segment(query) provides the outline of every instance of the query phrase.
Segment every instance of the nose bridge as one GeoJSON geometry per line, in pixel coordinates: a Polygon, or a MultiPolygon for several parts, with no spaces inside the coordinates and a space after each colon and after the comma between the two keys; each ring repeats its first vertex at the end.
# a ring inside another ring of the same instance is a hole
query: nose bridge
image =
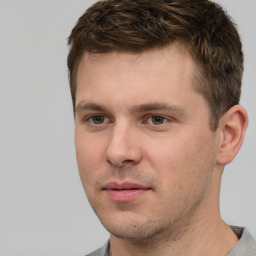
{"type": "Polygon", "coordinates": [[[126,120],[121,120],[118,122],[116,122],[114,126],[110,137],[108,146],[106,152],[106,160],[112,164],[117,166],[121,166],[124,162],[132,162],[137,163],[140,159],[140,152],[138,142],[136,142],[136,129],[131,123],[126,120]]]}

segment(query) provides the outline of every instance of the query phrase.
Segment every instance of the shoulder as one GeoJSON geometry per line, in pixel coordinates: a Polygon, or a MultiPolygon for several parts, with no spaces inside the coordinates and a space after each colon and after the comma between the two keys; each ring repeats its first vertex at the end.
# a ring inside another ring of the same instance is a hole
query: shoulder
{"type": "Polygon", "coordinates": [[[232,230],[236,233],[239,238],[239,240],[235,246],[227,255],[228,256],[256,256],[256,241],[254,237],[252,236],[247,228],[238,227],[234,226],[231,226],[232,230]]]}
{"type": "Polygon", "coordinates": [[[107,241],[103,246],[92,252],[84,256],[109,256],[108,252],[109,250],[109,241],[107,241]]]}

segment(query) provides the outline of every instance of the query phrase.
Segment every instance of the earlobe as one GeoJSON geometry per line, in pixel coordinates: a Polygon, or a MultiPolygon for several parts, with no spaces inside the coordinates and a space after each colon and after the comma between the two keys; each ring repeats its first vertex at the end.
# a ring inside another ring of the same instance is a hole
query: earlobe
{"type": "Polygon", "coordinates": [[[241,105],[235,105],[228,110],[221,118],[219,121],[218,131],[220,134],[218,149],[218,153],[216,163],[220,165],[225,165],[231,162],[234,158],[238,152],[242,144],[244,139],[244,135],[248,124],[248,119],[246,111],[241,105]]]}

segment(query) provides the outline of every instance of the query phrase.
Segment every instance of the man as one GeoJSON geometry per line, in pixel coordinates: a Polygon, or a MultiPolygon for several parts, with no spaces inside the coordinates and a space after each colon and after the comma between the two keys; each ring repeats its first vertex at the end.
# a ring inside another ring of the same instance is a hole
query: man
{"type": "Polygon", "coordinates": [[[247,229],[229,226],[221,219],[219,207],[219,197],[222,173],[225,165],[231,162],[241,147],[248,121],[245,109],[239,104],[241,81],[243,70],[243,56],[239,35],[229,16],[214,2],[203,0],[105,0],[94,4],[78,21],[69,38],[70,50],[68,62],[72,98],[76,123],[75,140],[79,173],[90,204],[104,226],[110,233],[110,239],[106,245],[89,255],[134,256],[141,255],[182,256],[207,255],[256,255],[256,243],[247,229]]]}

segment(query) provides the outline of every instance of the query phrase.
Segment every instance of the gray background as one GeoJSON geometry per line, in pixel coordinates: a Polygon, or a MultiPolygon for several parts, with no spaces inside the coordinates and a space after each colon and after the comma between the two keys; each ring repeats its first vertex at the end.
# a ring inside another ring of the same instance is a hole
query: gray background
{"type": "MultiPolygon", "coordinates": [[[[67,75],[66,58],[68,50],[66,43],[66,39],[78,18],[93,1],[77,0],[0,0],[0,115],[1,119],[0,134],[0,255],[9,256],[74,256],[83,255],[104,243],[108,236],[107,232],[103,229],[88,204],[79,179],[75,157],[74,142],[74,124],[67,75]]],[[[255,16],[256,0],[219,0],[236,22],[243,40],[245,57],[245,72],[243,82],[242,104],[247,108],[250,119],[250,123],[242,149],[233,163],[227,166],[224,173],[221,197],[222,216],[229,224],[247,226],[256,237],[256,207],[255,202],[256,188],[255,184],[256,176],[256,91],[255,87],[256,33],[256,21],[255,16]]]]}

